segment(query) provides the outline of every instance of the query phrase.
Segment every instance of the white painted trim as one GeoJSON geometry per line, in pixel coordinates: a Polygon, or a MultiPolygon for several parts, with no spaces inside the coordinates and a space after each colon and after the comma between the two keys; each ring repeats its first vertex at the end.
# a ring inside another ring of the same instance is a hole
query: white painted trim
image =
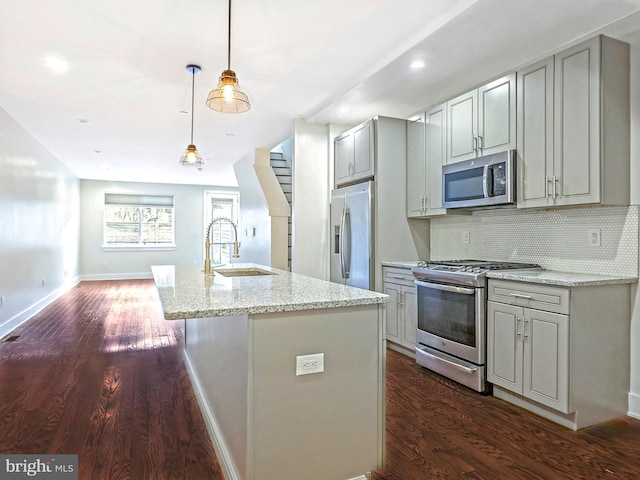
{"type": "Polygon", "coordinates": [[[47,306],[59,298],[75,286],[80,282],[80,277],[76,276],[76,277],[62,285],[41,299],[6,321],[0,326],[0,338],[3,338],[16,328],[28,320],[47,306]]]}
{"type": "Polygon", "coordinates": [[[137,273],[123,273],[103,274],[99,274],[81,275],[80,278],[81,281],[90,281],[113,280],[120,280],[143,279],[149,279],[153,278],[152,272],[141,272],[137,273]]]}
{"type": "Polygon", "coordinates": [[[185,366],[193,387],[195,395],[204,418],[207,430],[212,441],[217,458],[222,470],[225,480],[240,480],[240,476],[238,472],[228,447],[225,441],[218,423],[213,412],[210,407],[205,395],[204,390],[186,350],[183,354],[185,366]]]}
{"type": "Polygon", "coordinates": [[[640,394],[632,393],[630,392],[628,395],[628,407],[629,411],[628,411],[627,415],[634,418],[640,419],[640,394]]]}

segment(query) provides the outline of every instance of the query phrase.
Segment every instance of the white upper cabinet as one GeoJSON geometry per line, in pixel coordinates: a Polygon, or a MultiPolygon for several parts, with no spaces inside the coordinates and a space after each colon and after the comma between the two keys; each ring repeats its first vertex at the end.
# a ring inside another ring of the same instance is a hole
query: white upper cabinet
{"type": "Polygon", "coordinates": [[[601,35],[570,48],[544,61],[528,67],[518,72],[518,191],[518,208],[529,207],[594,204],[629,205],[629,45],[601,35]]]}
{"type": "Polygon", "coordinates": [[[334,148],[335,162],[334,173],[335,185],[337,186],[374,176],[375,161],[374,140],[374,128],[373,121],[369,120],[335,138],[334,143],[334,148]]]}
{"type": "Polygon", "coordinates": [[[407,124],[407,217],[427,217],[446,214],[446,209],[442,208],[442,165],[446,163],[446,103],[433,108],[421,115],[419,119],[410,120],[407,124]]]}
{"type": "Polygon", "coordinates": [[[489,83],[479,88],[459,96],[447,102],[447,132],[447,163],[453,163],[516,148],[516,81],[515,74],[511,74],[489,83]]]}

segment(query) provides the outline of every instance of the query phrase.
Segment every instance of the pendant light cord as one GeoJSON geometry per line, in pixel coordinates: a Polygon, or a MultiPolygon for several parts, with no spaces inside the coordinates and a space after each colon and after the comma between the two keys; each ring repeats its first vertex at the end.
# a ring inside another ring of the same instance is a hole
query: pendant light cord
{"type": "Polygon", "coordinates": [[[191,117],[192,115],[191,122],[191,144],[193,144],[193,136],[194,114],[194,94],[195,68],[193,67],[191,68],[192,74],[192,90],[191,117]]]}
{"type": "Polygon", "coordinates": [[[231,70],[230,64],[231,48],[231,0],[229,0],[228,15],[228,70],[231,70]]]}

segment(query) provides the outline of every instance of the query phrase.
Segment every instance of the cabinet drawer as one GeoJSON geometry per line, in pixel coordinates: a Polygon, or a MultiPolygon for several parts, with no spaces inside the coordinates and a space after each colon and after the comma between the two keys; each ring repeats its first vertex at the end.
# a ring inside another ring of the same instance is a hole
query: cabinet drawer
{"type": "Polygon", "coordinates": [[[403,285],[414,287],[415,285],[415,278],[412,273],[410,269],[399,268],[391,267],[383,267],[383,281],[386,282],[403,285]]]}
{"type": "Polygon", "coordinates": [[[565,288],[553,287],[542,285],[499,280],[489,280],[488,285],[488,300],[551,312],[565,314],[569,314],[569,308],[570,290],[565,288]]]}

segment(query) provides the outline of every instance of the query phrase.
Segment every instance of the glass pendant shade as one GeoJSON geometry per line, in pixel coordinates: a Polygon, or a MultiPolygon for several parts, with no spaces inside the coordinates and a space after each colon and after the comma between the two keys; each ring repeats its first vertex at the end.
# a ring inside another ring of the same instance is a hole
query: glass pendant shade
{"type": "Polygon", "coordinates": [[[196,146],[193,144],[189,144],[185,152],[180,158],[179,162],[183,165],[190,166],[202,166],[204,163],[202,158],[198,152],[196,146]]]}
{"type": "Polygon", "coordinates": [[[242,90],[239,85],[235,72],[231,70],[224,70],[221,75],[217,86],[210,92],[206,102],[207,106],[212,109],[224,113],[240,113],[248,111],[251,107],[248,97],[242,90]]]}

